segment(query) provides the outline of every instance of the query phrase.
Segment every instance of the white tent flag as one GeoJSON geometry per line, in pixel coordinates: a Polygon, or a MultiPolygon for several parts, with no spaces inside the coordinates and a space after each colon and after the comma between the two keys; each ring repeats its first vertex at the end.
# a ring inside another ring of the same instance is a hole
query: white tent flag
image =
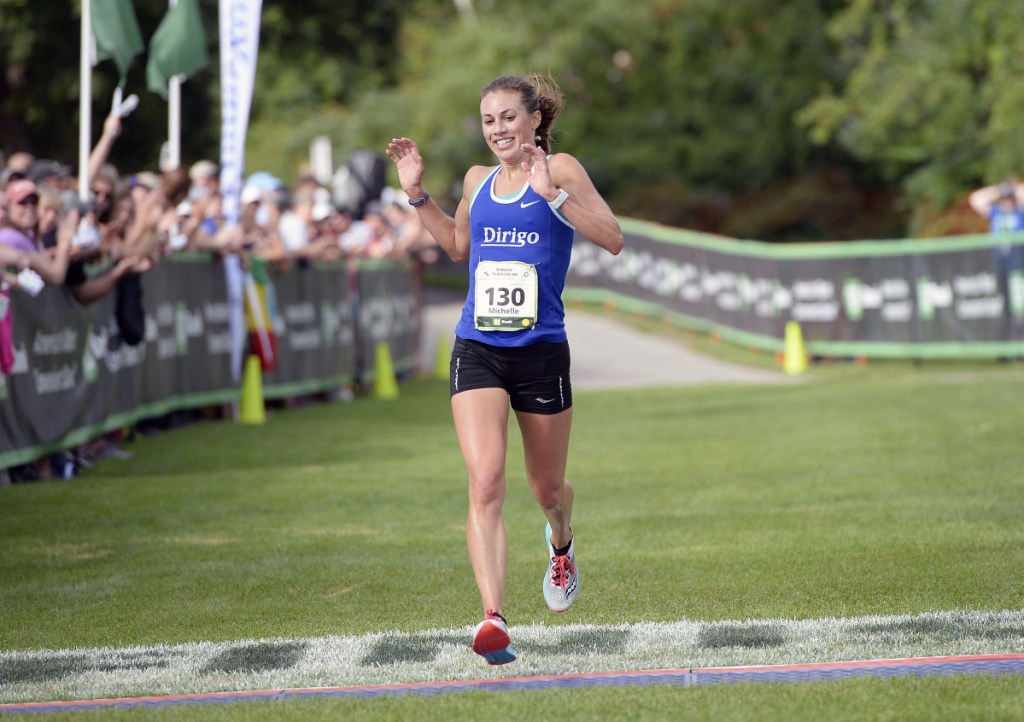
{"type": "Polygon", "coordinates": [[[239,217],[239,204],[244,161],[245,145],[257,60],[262,0],[220,0],[219,10],[222,99],[221,168],[221,191],[223,195],[223,214],[227,224],[237,224],[239,217]]]}
{"type": "MultiPolygon", "coordinates": [[[[220,0],[219,9],[222,109],[221,164],[220,184],[222,196],[222,212],[226,225],[238,225],[240,214],[240,196],[244,166],[245,145],[257,60],[262,0],[220,0]]],[[[230,312],[229,323],[232,335],[232,348],[231,361],[233,377],[237,381],[241,379],[242,355],[245,342],[244,295],[244,272],[237,254],[227,254],[224,262],[230,312]]]]}

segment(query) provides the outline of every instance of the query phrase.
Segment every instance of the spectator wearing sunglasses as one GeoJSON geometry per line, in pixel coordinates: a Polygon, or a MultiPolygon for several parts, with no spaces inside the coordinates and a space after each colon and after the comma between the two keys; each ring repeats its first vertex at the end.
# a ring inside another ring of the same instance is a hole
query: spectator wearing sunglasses
{"type": "Polygon", "coordinates": [[[48,284],[58,285],[63,283],[67,272],[71,241],[78,222],[78,212],[74,210],[65,215],[58,228],[56,247],[51,252],[46,250],[36,236],[36,231],[39,220],[39,193],[35,184],[26,178],[9,183],[3,197],[5,213],[0,231],[0,243],[28,254],[30,267],[48,284]]]}

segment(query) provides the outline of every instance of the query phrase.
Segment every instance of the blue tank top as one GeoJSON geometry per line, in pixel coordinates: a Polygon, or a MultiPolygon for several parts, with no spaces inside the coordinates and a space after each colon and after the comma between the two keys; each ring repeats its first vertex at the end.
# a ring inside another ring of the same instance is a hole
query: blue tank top
{"type": "Polygon", "coordinates": [[[561,297],[570,260],[575,228],[561,213],[552,210],[544,198],[538,195],[527,183],[514,196],[500,197],[494,193],[494,181],[500,170],[499,166],[477,187],[470,201],[471,243],[469,261],[470,288],[455,332],[460,338],[503,347],[520,347],[539,342],[561,343],[567,340],[564,323],[564,308],[561,297]],[[512,331],[499,330],[482,331],[477,328],[475,303],[477,269],[481,261],[507,262],[512,261],[532,265],[537,272],[537,298],[536,323],[530,328],[512,331]]]}

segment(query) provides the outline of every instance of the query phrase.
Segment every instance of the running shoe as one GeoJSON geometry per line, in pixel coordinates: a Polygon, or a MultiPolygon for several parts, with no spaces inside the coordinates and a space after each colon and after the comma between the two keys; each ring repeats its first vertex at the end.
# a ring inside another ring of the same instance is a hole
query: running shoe
{"type": "Polygon", "coordinates": [[[550,562],[543,581],[543,594],[548,607],[554,612],[563,612],[568,610],[573,604],[578,594],[580,582],[579,574],[574,553],[574,541],[570,542],[568,553],[560,556],[555,556],[555,551],[550,541],[551,529],[550,523],[546,526],[545,539],[550,562]]]}
{"type": "Polygon", "coordinates": [[[510,640],[506,620],[498,613],[488,609],[485,618],[476,628],[472,648],[474,652],[481,656],[491,665],[498,665],[505,664],[515,661],[517,657],[515,652],[510,645],[510,640]]]}

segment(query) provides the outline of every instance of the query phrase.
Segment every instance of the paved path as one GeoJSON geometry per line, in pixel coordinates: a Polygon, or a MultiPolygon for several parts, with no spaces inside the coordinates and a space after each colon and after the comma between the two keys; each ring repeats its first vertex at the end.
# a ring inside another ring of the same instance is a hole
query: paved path
{"type": "MultiPolygon", "coordinates": [[[[569,307],[566,314],[566,325],[572,349],[572,384],[576,389],[604,389],[652,386],[739,383],[756,384],[793,382],[792,378],[778,372],[751,368],[714,359],[692,351],[678,341],[639,331],[616,319],[599,313],[569,307]]],[[[461,302],[444,301],[426,304],[424,316],[425,331],[421,359],[422,368],[429,369],[435,368],[437,341],[446,334],[450,340],[461,309],[461,302]]]]}

